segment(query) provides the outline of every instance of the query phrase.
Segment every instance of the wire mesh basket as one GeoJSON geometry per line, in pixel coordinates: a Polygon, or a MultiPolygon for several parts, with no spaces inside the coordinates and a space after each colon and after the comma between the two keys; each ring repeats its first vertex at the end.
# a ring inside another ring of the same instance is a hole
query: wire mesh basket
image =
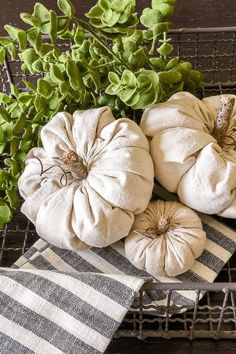
{"type": "MultiPolygon", "coordinates": [[[[232,257],[213,284],[199,283],[172,283],[152,283],[144,285],[140,292],[139,303],[135,308],[131,308],[115,336],[120,337],[136,337],[143,339],[147,337],[178,338],[236,338],[236,257],[232,257]],[[195,304],[194,308],[186,308],[184,313],[170,314],[170,305],[172,294],[175,290],[189,291],[194,290],[196,294],[195,304]],[[160,309],[152,305],[146,306],[142,303],[145,292],[151,290],[156,291],[161,290],[167,293],[167,304],[163,309],[165,316],[159,315],[160,309]],[[147,310],[152,310],[150,315],[147,310]],[[202,300],[200,294],[204,294],[202,300]]],[[[205,88],[198,92],[199,98],[224,93],[231,93],[236,94],[236,27],[229,28],[183,29],[170,31],[174,47],[174,55],[180,56],[180,58],[191,62],[194,68],[203,71],[206,83],[205,88]]],[[[10,266],[36,241],[38,237],[34,227],[18,210],[15,214],[12,222],[8,224],[0,234],[0,266],[10,266]]],[[[0,91],[9,92],[11,82],[19,86],[22,78],[32,81],[32,77],[22,72],[20,68],[20,62],[7,60],[0,73],[0,91]]],[[[225,221],[236,230],[236,224],[234,220],[225,221]]]]}

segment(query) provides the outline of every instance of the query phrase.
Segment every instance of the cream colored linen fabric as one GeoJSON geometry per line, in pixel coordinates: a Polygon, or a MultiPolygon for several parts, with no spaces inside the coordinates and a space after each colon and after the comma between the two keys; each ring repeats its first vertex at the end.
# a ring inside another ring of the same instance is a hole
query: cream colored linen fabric
{"type": "Polygon", "coordinates": [[[129,261],[138,268],[146,271],[155,277],[162,276],[176,276],[189,270],[193,265],[196,258],[200,256],[204,249],[206,239],[206,235],[202,228],[202,224],[200,219],[194,211],[178,202],[157,200],[159,201],[150,202],[146,210],[141,214],[135,217],[134,224],[130,233],[125,239],[125,254],[129,261]],[[155,237],[150,237],[150,229],[155,230],[161,216],[169,217],[170,221],[166,233],[155,237]]]}
{"type": "Polygon", "coordinates": [[[82,248],[86,246],[104,247],[126,236],[129,232],[134,220],[134,215],[141,213],[147,207],[152,193],[154,172],[152,160],[149,153],[149,145],[145,136],[136,123],[126,118],[115,120],[110,109],[105,107],[83,111],[76,111],[73,116],[65,112],[57,114],[42,130],[41,135],[43,147],[31,149],[26,162],[26,168],[19,181],[19,190],[25,201],[22,207],[22,212],[35,224],[38,234],[47,241],[61,248],[74,249],[82,248]],[[87,177],[81,181],[75,179],[67,173],[67,186],[62,186],[59,179],[65,185],[62,168],[54,165],[59,165],[66,171],[66,166],[61,160],[69,151],[75,151],[83,160],[88,172],[87,177]],[[47,172],[41,173],[41,162],[44,170],[54,166],[47,172]]]}
{"type": "Polygon", "coordinates": [[[225,146],[221,148],[212,134],[217,113],[220,103],[220,96],[215,96],[206,98],[201,101],[190,93],[182,92],[174,95],[166,102],[154,105],[146,110],[143,115],[141,123],[141,127],[146,136],[150,138],[151,154],[154,162],[155,176],[160,183],[169,191],[178,193],[180,200],[185,204],[199,211],[210,214],[218,214],[225,217],[236,218],[236,105],[234,106],[227,135],[231,135],[231,138],[225,138],[225,146]]]}

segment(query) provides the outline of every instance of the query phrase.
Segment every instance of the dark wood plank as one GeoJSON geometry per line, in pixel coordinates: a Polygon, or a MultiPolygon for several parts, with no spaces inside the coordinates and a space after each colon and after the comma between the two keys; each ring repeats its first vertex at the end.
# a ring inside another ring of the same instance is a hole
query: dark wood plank
{"type": "Polygon", "coordinates": [[[120,339],[118,340],[114,340],[110,345],[106,353],[107,354],[168,354],[232,354],[236,354],[236,341],[230,340],[223,340],[219,341],[211,340],[197,339],[193,341],[190,341],[186,339],[152,339],[148,339],[144,341],[133,339],[120,339]]]}
{"type": "MultiPolygon", "coordinates": [[[[173,23],[172,27],[178,28],[183,27],[195,27],[236,26],[236,0],[197,0],[177,0],[172,23],[173,23]]],[[[4,34],[3,25],[9,23],[14,25],[18,25],[22,22],[19,19],[20,12],[32,12],[36,0],[9,0],[7,1],[1,0],[0,5],[1,9],[0,14],[0,34],[4,34]]],[[[74,0],[77,15],[82,16],[92,6],[97,2],[94,0],[82,1],[74,0]]],[[[144,7],[150,6],[151,1],[143,0],[137,0],[137,8],[140,13],[144,7]]],[[[48,8],[57,9],[56,0],[40,0],[41,3],[45,4],[48,8]]]]}

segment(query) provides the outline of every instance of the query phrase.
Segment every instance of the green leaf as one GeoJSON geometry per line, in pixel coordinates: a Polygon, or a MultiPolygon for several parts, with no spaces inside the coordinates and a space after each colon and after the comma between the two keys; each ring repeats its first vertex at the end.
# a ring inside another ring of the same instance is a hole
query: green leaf
{"type": "Polygon", "coordinates": [[[8,183],[5,183],[9,180],[9,176],[10,177],[8,172],[4,169],[0,169],[0,189],[6,189],[4,188],[8,187],[8,183]]]}
{"type": "Polygon", "coordinates": [[[0,143],[1,145],[5,142],[4,133],[4,129],[3,131],[1,124],[0,126],[0,143]]]}
{"type": "Polygon", "coordinates": [[[168,56],[173,50],[173,46],[171,44],[167,43],[163,43],[157,50],[162,56],[168,56]]]}
{"type": "Polygon", "coordinates": [[[49,109],[52,111],[57,111],[55,110],[59,111],[61,109],[59,103],[59,97],[58,90],[54,90],[54,91],[49,101],[48,102],[49,109]]]}
{"type": "Polygon", "coordinates": [[[9,103],[12,101],[12,98],[5,93],[1,92],[0,93],[0,103],[8,104],[9,103]]]}
{"type": "Polygon", "coordinates": [[[53,44],[55,44],[55,43],[57,39],[57,14],[54,12],[56,11],[50,10],[50,26],[49,35],[53,44]]]}
{"type": "MultiPolygon", "coordinates": [[[[92,88],[97,94],[102,86],[101,83],[100,76],[97,71],[93,70],[90,70],[89,74],[87,74],[87,86],[92,88]]],[[[83,80],[84,82],[86,81],[84,80],[83,80]]]]}
{"type": "Polygon", "coordinates": [[[202,73],[196,70],[192,70],[190,73],[189,78],[197,84],[201,85],[200,86],[200,87],[197,88],[200,88],[201,86],[202,85],[204,78],[203,80],[203,76],[202,73]]]}
{"type": "Polygon", "coordinates": [[[70,88],[67,82],[61,82],[59,85],[59,91],[61,95],[62,95],[61,100],[63,100],[68,96],[69,92],[69,88],[70,88]]]}
{"type": "MultiPolygon", "coordinates": [[[[27,153],[32,147],[32,141],[27,139],[24,139],[20,141],[19,148],[21,151],[27,153]]],[[[18,171],[17,172],[18,174],[18,171]]]]}
{"type": "Polygon", "coordinates": [[[0,65],[2,65],[4,63],[6,54],[6,49],[4,47],[0,47],[0,65]]]}
{"type": "Polygon", "coordinates": [[[17,120],[14,126],[14,133],[17,134],[21,132],[25,127],[26,118],[25,114],[21,114],[19,118],[17,120]]]}
{"type": "Polygon", "coordinates": [[[173,58],[167,63],[165,68],[167,69],[165,70],[169,70],[175,67],[179,62],[179,57],[174,57],[176,58],[173,58]]]}
{"type": "MultiPolygon", "coordinates": [[[[1,143],[0,146],[0,154],[3,154],[5,150],[6,144],[1,143]]],[[[1,136],[1,132],[0,134],[1,136]]]]}
{"type": "Polygon", "coordinates": [[[27,68],[31,74],[34,74],[34,70],[32,69],[32,65],[39,57],[33,48],[28,48],[23,52],[19,54],[20,59],[27,65],[27,68]]]}
{"type": "Polygon", "coordinates": [[[47,98],[51,97],[52,93],[53,93],[53,89],[51,85],[50,86],[49,82],[43,79],[39,79],[37,82],[37,92],[42,96],[45,98],[47,98]]]}
{"type": "Polygon", "coordinates": [[[64,82],[64,76],[63,74],[57,65],[54,64],[50,64],[50,78],[54,84],[58,85],[59,84],[63,82],[64,82]]]}
{"type": "Polygon", "coordinates": [[[29,124],[26,128],[22,138],[23,138],[21,141],[25,140],[26,141],[30,140],[32,137],[32,126],[30,125],[29,124]]]}
{"type": "Polygon", "coordinates": [[[192,69],[192,64],[189,62],[182,62],[177,66],[185,70],[190,72],[192,69]]]}
{"type": "Polygon", "coordinates": [[[34,10],[33,15],[36,19],[37,18],[41,25],[40,26],[42,33],[48,34],[50,30],[50,15],[49,11],[44,5],[40,3],[36,3],[34,6],[34,10]]]}
{"type": "Polygon", "coordinates": [[[105,26],[112,27],[115,25],[120,17],[120,14],[112,11],[110,8],[109,10],[104,12],[102,16],[102,21],[105,26]]]}
{"type": "Polygon", "coordinates": [[[58,16],[57,19],[57,27],[58,35],[62,35],[64,33],[68,30],[69,23],[69,19],[67,18],[62,17],[64,16],[58,16]]]}
{"type": "Polygon", "coordinates": [[[136,69],[140,67],[143,67],[147,60],[147,52],[146,48],[142,47],[135,52],[130,55],[128,59],[128,63],[130,64],[131,67],[136,69]]]}
{"type": "Polygon", "coordinates": [[[36,52],[39,52],[41,48],[42,44],[41,35],[40,30],[37,28],[31,28],[27,33],[27,39],[31,45],[32,45],[36,52]]]}
{"type": "Polygon", "coordinates": [[[124,90],[123,90],[120,95],[121,100],[126,103],[128,102],[135,93],[136,92],[136,88],[130,89],[129,88],[124,90]]]}
{"type": "Polygon", "coordinates": [[[4,135],[4,138],[5,142],[10,141],[12,140],[13,136],[13,123],[11,122],[9,123],[7,122],[3,124],[2,123],[1,127],[3,131],[4,135]]]}
{"type": "Polygon", "coordinates": [[[170,22],[161,22],[157,24],[153,27],[153,32],[155,36],[159,36],[161,34],[165,32],[168,32],[170,24],[170,22]]]}
{"type": "Polygon", "coordinates": [[[14,209],[19,207],[20,203],[19,196],[18,198],[17,190],[15,189],[11,190],[7,190],[6,192],[7,198],[11,208],[14,209]]]}
{"type": "Polygon", "coordinates": [[[36,91],[36,87],[32,84],[32,82],[26,80],[22,80],[22,81],[25,85],[27,88],[28,89],[34,92],[36,91]]]}
{"type": "Polygon", "coordinates": [[[50,53],[48,52],[53,52],[54,48],[55,49],[54,45],[47,43],[43,43],[40,49],[39,54],[41,58],[44,58],[46,54],[50,53]]]}
{"type": "Polygon", "coordinates": [[[71,19],[74,15],[75,14],[75,10],[73,5],[71,1],[69,0],[57,0],[57,4],[60,9],[67,17],[71,19]]]}
{"type": "Polygon", "coordinates": [[[18,41],[19,45],[21,51],[25,50],[27,45],[27,36],[25,31],[16,27],[9,25],[5,25],[4,28],[13,39],[18,41]]]}
{"type": "Polygon", "coordinates": [[[32,123],[35,123],[40,122],[43,117],[45,113],[45,111],[46,110],[42,109],[38,111],[32,120],[32,123]]]}
{"type": "Polygon", "coordinates": [[[34,98],[34,96],[33,95],[26,92],[27,93],[23,92],[18,96],[18,101],[28,107],[32,102],[32,101],[34,98]]]}
{"type": "Polygon", "coordinates": [[[161,3],[157,1],[152,1],[152,8],[155,9],[156,9],[161,12],[162,18],[167,17],[168,17],[172,16],[174,8],[175,7],[171,4],[167,2],[163,2],[161,3]]]}
{"type": "Polygon", "coordinates": [[[5,37],[0,37],[0,44],[4,46],[8,46],[7,45],[12,43],[12,39],[9,39],[5,37]]]}
{"type": "Polygon", "coordinates": [[[36,111],[40,111],[41,109],[45,107],[46,103],[46,99],[42,96],[38,94],[35,96],[34,103],[35,109],[36,111]]]}
{"type": "Polygon", "coordinates": [[[119,76],[115,73],[113,72],[109,72],[108,74],[108,78],[110,82],[114,85],[118,85],[120,82],[119,76]]]}
{"type": "Polygon", "coordinates": [[[16,56],[16,47],[14,43],[12,42],[10,43],[9,43],[6,47],[8,51],[9,55],[10,53],[11,60],[15,60],[16,56]]]}
{"type": "Polygon", "coordinates": [[[69,78],[69,80],[71,87],[75,90],[79,89],[81,87],[82,83],[82,78],[79,70],[76,63],[72,60],[69,59],[66,66],[66,72],[69,78]]]}
{"type": "Polygon", "coordinates": [[[195,82],[189,79],[188,80],[188,81],[184,83],[184,91],[187,91],[193,94],[194,96],[196,93],[196,86],[195,82]]]}
{"type": "Polygon", "coordinates": [[[12,84],[11,83],[10,88],[11,95],[15,97],[15,98],[19,98],[18,97],[20,93],[20,92],[16,86],[17,85],[12,84]]]}
{"type": "Polygon", "coordinates": [[[98,5],[93,6],[91,9],[90,9],[88,13],[84,14],[86,15],[86,17],[98,19],[102,16],[103,12],[103,9],[98,5]]]}
{"type": "Polygon", "coordinates": [[[105,91],[108,95],[117,95],[122,91],[122,87],[119,85],[115,85],[111,84],[109,85],[108,85],[105,91]]]}
{"type": "Polygon", "coordinates": [[[110,5],[111,9],[121,13],[122,12],[126,9],[129,4],[133,2],[132,1],[126,0],[113,0],[110,5]]]}
{"type": "Polygon", "coordinates": [[[136,84],[136,77],[132,71],[125,69],[123,72],[121,79],[121,83],[126,86],[126,85],[128,86],[132,86],[136,84]]]}
{"type": "Polygon", "coordinates": [[[165,68],[165,64],[164,60],[160,59],[162,58],[157,58],[156,57],[152,58],[149,58],[149,60],[152,66],[154,66],[154,67],[159,69],[163,69],[165,68]]]}
{"type": "Polygon", "coordinates": [[[38,59],[34,62],[32,64],[32,70],[36,73],[42,73],[44,70],[43,60],[40,58],[38,59]]]}
{"type": "Polygon", "coordinates": [[[0,119],[6,122],[11,122],[11,118],[9,114],[5,108],[1,105],[0,106],[0,119]]]}
{"type": "Polygon", "coordinates": [[[159,8],[157,7],[163,4],[168,4],[174,6],[176,2],[176,0],[152,0],[151,6],[153,7],[151,8],[159,8]]]}
{"type": "Polygon", "coordinates": [[[160,82],[166,84],[173,84],[178,83],[182,80],[182,76],[181,73],[178,72],[173,70],[169,70],[171,71],[161,72],[159,74],[160,82]]]}
{"type": "Polygon", "coordinates": [[[74,40],[76,44],[81,45],[83,42],[85,37],[84,35],[84,31],[80,28],[82,27],[78,26],[77,27],[74,37],[74,40]]]}
{"type": "Polygon", "coordinates": [[[142,13],[141,17],[140,18],[140,22],[146,27],[152,30],[154,29],[157,24],[161,21],[162,17],[160,11],[156,10],[158,9],[145,8],[142,13]]]}
{"type": "Polygon", "coordinates": [[[19,137],[14,137],[11,142],[10,145],[10,155],[14,155],[17,150],[17,149],[19,145],[19,137]]]}
{"type": "Polygon", "coordinates": [[[1,198],[0,199],[0,229],[3,229],[6,223],[10,222],[10,221],[12,217],[12,213],[11,210],[5,201],[1,198]]]}
{"type": "Polygon", "coordinates": [[[22,13],[21,12],[20,17],[24,23],[28,24],[34,27],[40,28],[41,24],[39,20],[34,16],[27,13],[22,13]]]}
{"type": "Polygon", "coordinates": [[[12,175],[12,176],[16,177],[17,175],[18,177],[21,171],[19,164],[12,158],[8,158],[4,160],[4,164],[5,162],[6,166],[9,166],[9,170],[12,175]]]}

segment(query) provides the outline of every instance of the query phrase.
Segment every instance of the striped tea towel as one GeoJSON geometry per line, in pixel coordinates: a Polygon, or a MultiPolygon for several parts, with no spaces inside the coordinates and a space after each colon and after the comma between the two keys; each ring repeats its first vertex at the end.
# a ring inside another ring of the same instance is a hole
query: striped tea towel
{"type": "MultiPolygon", "coordinates": [[[[32,353],[47,354],[71,353],[78,354],[96,354],[104,352],[130,306],[134,298],[134,294],[144,283],[143,279],[121,275],[108,275],[92,273],[79,273],[74,271],[69,273],[49,270],[39,270],[29,266],[30,269],[17,269],[0,268],[0,354],[28,354],[32,353]]],[[[47,260],[42,268],[55,269],[55,267],[48,267],[47,260]]],[[[69,265],[62,267],[69,269],[69,265]]]]}
{"type": "MultiPolygon", "coordinates": [[[[89,250],[74,252],[60,249],[40,239],[30,250],[15,263],[14,268],[35,269],[48,269],[69,272],[92,272],[110,274],[116,274],[133,276],[143,278],[150,278],[150,274],[139,270],[132,265],[125,257],[124,246],[123,241],[119,241],[112,245],[103,249],[97,248],[93,248],[89,250]]],[[[175,277],[162,277],[156,278],[153,280],[160,283],[203,282],[213,282],[225,264],[234,253],[236,249],[236,232],[213,218],[203,214],[200,216],[202,220],[204,229],[207,234],[207,239],[204,251],[196,261],[191,269],[185,273],[175,277]]],[[[172,291],[170,302],[173,312],[183,311],[187,308],[192,308],[195,303],[197,295],[195,291],[180,291],[172,291]]],[[[143,302],[144,307],[151,304],[158,307],[159,314],[165,314],[162,307],[167,305],[167,295],[165,291],[159,290],[147,291],[144,297],[143,302]]],[[[154,197],[160,197],[163,199],[173,199],[173,195],[166,192],[163,188],[156,185],[154,189],[154,197]]],[[[138,306],[140,300],[136,297],[133,304],[134,307],[138,306]]],[[[202,291],[200,297],[204,295],[202,291]]]]}

